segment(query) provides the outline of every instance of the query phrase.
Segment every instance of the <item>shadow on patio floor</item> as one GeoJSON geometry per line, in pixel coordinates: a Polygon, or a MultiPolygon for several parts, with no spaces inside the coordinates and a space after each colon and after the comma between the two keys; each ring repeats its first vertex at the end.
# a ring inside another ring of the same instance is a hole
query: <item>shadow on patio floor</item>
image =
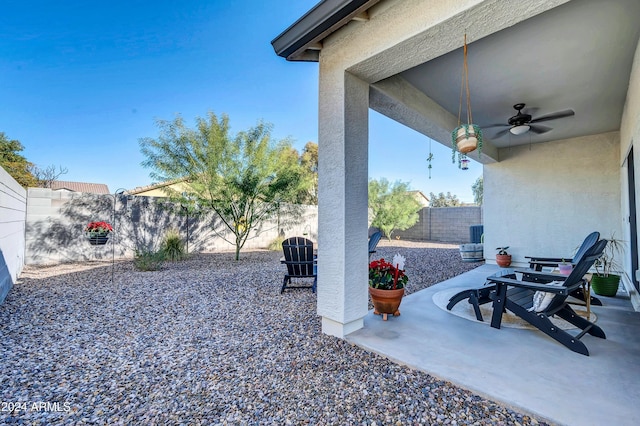
{"type": "Polygon", "coordinates": [[[484,265],[469,272],[405,297],[401,306],[402,315],[385,322],[370,312],[365,319],[365,327],[349,335],[348,341],[383,355],[398,362],[423,371],[520,410],[524,410],[557,423],[572,425],[597,425],[601,424],[636,425],[640,414],[637,400],[640,390],[640,312],[634,312],[628,299],[602,297],[603,305],[591,307],[598,317],[597,323],[606,333],[608,339],[604,340],[587,335],[582,340],[590,351],[590,357],[576,354],[539,331],[510,328],[494,329],[489,326],[486,317],[484,324],[457,317],[437,307],[432,300],[433,295],[442,289],[454,287],[466,288],[483,285],[484,279],[500,268],[494,265],[484,265]]]}

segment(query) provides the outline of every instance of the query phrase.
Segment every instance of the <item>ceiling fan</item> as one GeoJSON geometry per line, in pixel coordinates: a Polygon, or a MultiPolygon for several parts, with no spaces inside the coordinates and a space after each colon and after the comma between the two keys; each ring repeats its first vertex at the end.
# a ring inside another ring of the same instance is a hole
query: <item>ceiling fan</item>
{"type": "Polygon", "coordinates": [[[510,127],[495,134],[495,138],[501,137],[509,132],[514,135],[520,135],[530,131],[537,134],[542,134],[551,131],[552,128],[534,123],[536,123],[563,118],[575,115],[574,111],[570,109],[564,110],[534,118],[529,114],[521,112],[525,106],[524,102],[513,105],[515,110],[516,108],[517,114],[509,118],[507,124],[495,124],[485,127],[510,127]]]}

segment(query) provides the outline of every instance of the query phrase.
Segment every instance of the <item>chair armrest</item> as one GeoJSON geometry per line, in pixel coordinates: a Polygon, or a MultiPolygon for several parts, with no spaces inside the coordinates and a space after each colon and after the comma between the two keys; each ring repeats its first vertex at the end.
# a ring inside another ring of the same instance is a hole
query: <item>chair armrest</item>
{"type": "Polygon", "coordinates": [[[563,262],[559,261],[530,261],[529,264],[530,266],[553,267],[557,267],[563,262]]]}
{"type": "Polygon", "coordinates": [[[563,258],[553,258],[547,257],[529,256],[525,256],[526,259],[530,259],[529,263],[530,262],[539,262],[537,261],[546,262],[554,262],[559,263],[563,261],[563,258]]]}
{"type": "Polygon", "coordinates": [[[521,281],[515,279],[500,277],[489,277],[487,280],[494,283],[507,284],[505,285],[537,291],[541,291],[561,295],[567,295],[574,290],[578,288],[582,285],[582,280],[573,285],[568,287],[562,286],[556,286],[545,284],[540,284],[531,282],[521,281]]]}
{"type": "Polygon", "coordinates": [[[568,276],[558,273],[549,272],[537,271],[530,269],[523,269],[517,268],[519,269],[514,269],[514,272],[525,274],[533,277],[537,279],[552,281],[565,281],[568,276]]]}

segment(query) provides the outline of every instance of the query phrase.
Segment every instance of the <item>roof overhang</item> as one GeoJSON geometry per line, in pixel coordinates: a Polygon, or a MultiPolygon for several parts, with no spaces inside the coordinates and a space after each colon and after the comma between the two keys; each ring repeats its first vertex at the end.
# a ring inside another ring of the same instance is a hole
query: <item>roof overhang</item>
{"type": "Polygon", "coordinates": [[[319,53],[322,47],[322,40],[352,20],[361,18],[370,7],[380,0],[323,0],[315,6],[271,42],[276,54],[290,61],[304,61],[317,62],[319,58],[319,53]]]}

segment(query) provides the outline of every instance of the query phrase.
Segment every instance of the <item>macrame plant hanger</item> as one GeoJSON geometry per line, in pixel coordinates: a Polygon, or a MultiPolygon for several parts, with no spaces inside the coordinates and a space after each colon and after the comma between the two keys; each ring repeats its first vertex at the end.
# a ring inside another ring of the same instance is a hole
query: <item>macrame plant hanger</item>
{"type": "Polygon", "coordinates": [[[457,151],[458,168],[468,169],[461,166],[469,164],[466,154],[477,149],[480,156],[482,147],[482,135],[480,127],[473,123],[470,95],[468,61],[468,50],[466,32],[464,36],[463,55],[463,65],[459,103],[458,121],[458,125],[452,133],[452,162],[456,163],[456,153],[457,151]],[[466,96],[466,123],[462,123],[463,96],[466,96]]]}

